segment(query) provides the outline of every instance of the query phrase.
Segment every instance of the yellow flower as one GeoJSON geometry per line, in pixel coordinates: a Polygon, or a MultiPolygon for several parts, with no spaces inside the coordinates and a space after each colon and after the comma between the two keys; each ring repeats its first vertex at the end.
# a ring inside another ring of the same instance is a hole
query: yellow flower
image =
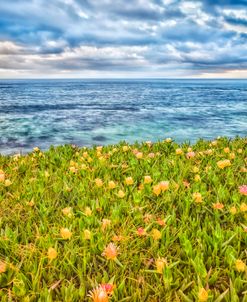
{"type": "Polygon", "coordinates": [[[237,271],[240,272],[244,272],[246,268],[246,266],[244,262],[242,260],[238,259],[237,261],[236,259],[235,266],[237,271]]]}
{"type": "Polygon", "coordinates": [[[164,269],[167,264],[167,260],[164,258],[159,258],[155,261],[157,272],[160,274],[162,274],[164,269]]]}
{"type": "Polygon", "coordinates": [[[193,193],[193,198],[196,203],[202,203],[202,197],[201,193],[197,192],[193,193]]]}
{"type": "Polygon", "coordinates": [[[247,204],[246,203],[242,203],[240,206],[240,211],[242,212],[246,212],[247,210],[247,204]]]}
{"type": "Polygon", "coordinates": [[[0,260],[0,274],[6,272],[7,268],[7,264],[4,262],[0,260]]]}
{"type": "Polygon", "coordinates": [[[0,182],[4,182],[5,180],[5,174],[3,170],[0,170],[0,182]]]}
{"type": "Polygon", "coordinates": [[[90,240],[91,238],[91,234],[90,230],[86,230],[88,229],[84,230],[84,239],[86,240],[90,240]]]}
{"type": "Polygon", "coordinates": [[[199,172],[199,168],[196,166],[194,166],[192,171],[194,172],[192,173],[198,173],[199,172]]]}
{"type": "Polygon", "coordinates": [[[154,186],[153,187],[153,192],[156,196],[160,195],[161,192],[161,188],[159,184],[154,186]]]}
{"type": "Polygon", "coordinates": [[[127,152],[129,149],[129,147],[125,145],[125,146],[122,147],[123,152],[127,152]]]}
{"type": "Polygon", "coordinates": [[[148,184],[152,182],[152,178],[149,176],[144,176],[144,184],[148,184]]]}
{"type": "Polygon", "coordinates": [[[96,186],[98,187],[102,187],[103,185],[103,181],[101,179],[97,178],[96,177],[95,182],[96,186]]]}
{"type": "Polygon", "coordinates": [[[217,166],[221,169],[224,169],[226,167],[231,166],[231,164],[230,160],[225,160],[227,159],[223,160],[217,162],[217,166]]]}
{"type": "Polygon", "coordinates": [[[167,189],[168,191],[169,185],[169,181],[161,181],[159,185],[162,192],[166,191],[167,189]]]}
{"type": "Polygon", "coordinates": [[[74,166],[70,166],[72,167],[69,167],[70,172],[75,173],[78,171],[74,166]]]}
{"type": "Polygon", "coordinates": [[[187,151],[190,152],[194,151],[193,150],[191,147],[188,147],[187,151]]]}
{"type": "Polygon", "coordinates": [[[134,182],[132,177],[128,177],[125,179],[125,183],[128,185],[132,185],[134,182]]]}
{"type": "Polygon", "coordinates": [[[195,181],[198,182],[202,179],[201,178],[199,174],[196,174],[194,178],[195,181]]]}
{"type": "Polygon", "coordinates": [[[225,153],[229,153],[230,151],[229,147],[226,147],[225,149],[224,147],[224,151],[225,153]]]}
{"type": "Polygon", "coordinates": [[[212,146],[216,146],[218,143],[218,141],[216,140],[211,142],[212,146]]]}
{"type": "Polygon", "coordinates": [[[171,138],[167,138],[166,137],[165,142],[169,143],[173,141],[172,140],[171,138]]]}
{"type": "Polygon", "coordinates": [[[183,154],[183,150],[181,148],[177,148],[176,151],[176,155],[182,155],[183,154]]]}
{"type": "Polygon", "coordinates": [[[91,216],[92,215],[92,211],[90,207],[86,207],[84,211],[84,214],[87,216],[91,216]]]}
{"type": "Polygon", "coordinates": [[[105,248],[102,254],[102,256],[106,257],[109,260],[115,260],[117,257],[119,253],[118,250],[120,249],[113,243],[109,243],[105,248]]]}
{"type": "Polygon", "coordinates": [[[125,195],[124,191],[120,190],[119,190],[117,195],[118,195],[119,198],[123,198],[125,195]]]}
{"type": "Polygon", "coordinates": [[[9,179],[6,179],[4,184],[5,184],[6,187],[10,186],[12,183],[9,179]]]}
{"type": "Polygon", "coordinates": [[[61,237],[66,240],[71,238],[72,234],[68,228],[61,228],[60,233],[61,237]]]}
{"type": "Polygon", "coordinates": [[[86,170],[87,169],[87,165],[85,164],[81,164],[81,168],[82,170],[86,170]]]}
{"type": "Polygon", "coordinates": [[[158,240],[161,239],[162,235],[160,231],[157,229],[153,229],[151,235],[152,233],[152,236],[154,240],[158,240]]]}
{"type": "Polygon", "coordinates": [[[34,147],[33,150],[35,152],[39,152],[41,150],[37,147],[34,147]]]}
{"type": "Polygon", "coordinates": [[[107,219],[103,219],[102,222],[102,228],[103,232],[107,227],[109,227],[111,223],[111,220],[107,219]]]}
{"type": "Polygon", "coordinates": [[[235,157],[235,153],[230,153],[229,157],[231,158],[229,159],[234,159],[235,157]]]}
{"type": "Polygon", "coordinates": [[[149,146],[147,147],[151,147],[152,143],[151,141],[146,141],[146,144],[149,146]]]}
{"type": "Polygon", "coordinates": [[[72,209],[71,207],[67,207],[63,209],[62,208],[62,212],[65,216],[72,217],[73,216],[72,209]]]}
{"type": "Polygon", "coordinates": [[[137,152],[136,155],[137,160],[138,159],[142,159],[143,157],[143,153],[141,152],[137,152]]]}
{"type": "Polygon", "coordinates": [[[58,255],[56,250],[54,248],[50,247],[48,250],[47,255],[48,259],[52,260],[58,257],[56,256],[58,255]]]}
{"type": "Polygon", "coordinates": [[[44,174],[44,175],[47,179],[50,175],[48,171],[45,171],[44,174]]]}
{"type": "Polygon", "coordinates": [[[83,157],[86,158],[88,157],[88,152],[84,151],[86,152],[83,152],[83,157]]]}
{"type": "Polygon", "coordinates": [[[198,301],[201,302],[206,302],[208,299],[208,293],[204,288],[200,288],[200,289],[198,293],[198,301]]]}
{"type": "Polygon", "coordinates": [[[97,146],[96,149],[98,152],[101,152],[103,148],[103,146],[97,146]]]}
{"type": "Polygon", "coordinates": [[[242,149],[238,149],[237,151],[240,155],[242,153],[242,149]]]}
{"type": "Polygon", "coordinates": [[[235,215],[237,212],[237,208],[234,206],[232,206],[229,210],[231,214],[235,215]]]}
{"type": "Polygon", "coordinates": [[[116,187],[116,185],[114,181],[109,181],[108,184],[108,188],[111,189],[117,188],[116,187]]]}

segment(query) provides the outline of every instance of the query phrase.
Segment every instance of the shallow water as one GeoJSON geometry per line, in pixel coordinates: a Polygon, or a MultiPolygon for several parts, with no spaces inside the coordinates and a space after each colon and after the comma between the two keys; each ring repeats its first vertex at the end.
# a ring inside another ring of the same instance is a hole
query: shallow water
{"type": "Polygon", "coordinates": [[[25,152],[30,151],[35,145],[45,150],[51,145],[70,143],[83,146],[111,144],[124,140],[129,142],[150,140],[155,141],[167,137],[171,137],[179,142],[187,140],[193,142],[199,138],[211,139],[219,136],[247,136],[247,80],[0,80],[0,152],[6,154],[20,151],[25,152]]]}

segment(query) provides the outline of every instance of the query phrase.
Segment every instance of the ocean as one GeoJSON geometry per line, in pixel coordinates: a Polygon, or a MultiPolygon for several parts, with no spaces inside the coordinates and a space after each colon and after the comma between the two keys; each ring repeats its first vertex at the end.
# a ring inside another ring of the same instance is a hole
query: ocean
{"type": "Polygon", "coordinates": [[[90,80],[71,80],[0,80],[0,153],[7,154],[31,151],[33,147],[37,146],[44,150],[48,149],[50,145],[71,144],[82,146],[113,144],[123,141],[131,142],[148,140],[155,141],[170,137],[179,142],[189,141],[192,143],[199,138],[210,139],[220,136],[234,137],[247,135],[247,80],[204,80],[144,79],[90,80]]]}

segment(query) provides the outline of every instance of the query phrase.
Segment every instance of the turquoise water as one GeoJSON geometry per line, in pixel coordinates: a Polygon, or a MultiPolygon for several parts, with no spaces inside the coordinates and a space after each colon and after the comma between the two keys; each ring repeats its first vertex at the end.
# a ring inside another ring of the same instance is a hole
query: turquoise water
{"type": "Polygon", "coordinates": [[[0,152],[5,154],[30,151],[35,145],[45,150],[51,145],[56,145],[68,143],[83,146],[113,144],[123,140],[130,142],[148,140],[154,141],[170,137],[179,142],[186,140],[193,142],[199,138],[211,139],[219,136],[247,136],[247,80],[0,80],[0,152]]]}

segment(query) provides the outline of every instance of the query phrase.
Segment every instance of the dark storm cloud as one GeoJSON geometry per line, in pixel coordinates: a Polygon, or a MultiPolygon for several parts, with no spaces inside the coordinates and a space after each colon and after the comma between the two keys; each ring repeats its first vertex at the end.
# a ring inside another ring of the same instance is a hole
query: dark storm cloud
{"type": "Polygon", "coordinates": [[[185,70],[190,74],[196,70],[196,74],[203,73],[207,68],[210,73],[214,70],[241,70],[246,69],[247,53],[247,0],[201,0],[190,1],[178,0],[135,0],[131,1],[117,0],[49,0],[1,0],[0,5],[0,68],[3,72],[23,70],[27,73],[35,70],[42,73],[49,70],[54,73],[91,70],[96,71],[137,71],[144,74],[151,70],[154,72],[162,70],[168,71],[169,68],[185,70]]]}

